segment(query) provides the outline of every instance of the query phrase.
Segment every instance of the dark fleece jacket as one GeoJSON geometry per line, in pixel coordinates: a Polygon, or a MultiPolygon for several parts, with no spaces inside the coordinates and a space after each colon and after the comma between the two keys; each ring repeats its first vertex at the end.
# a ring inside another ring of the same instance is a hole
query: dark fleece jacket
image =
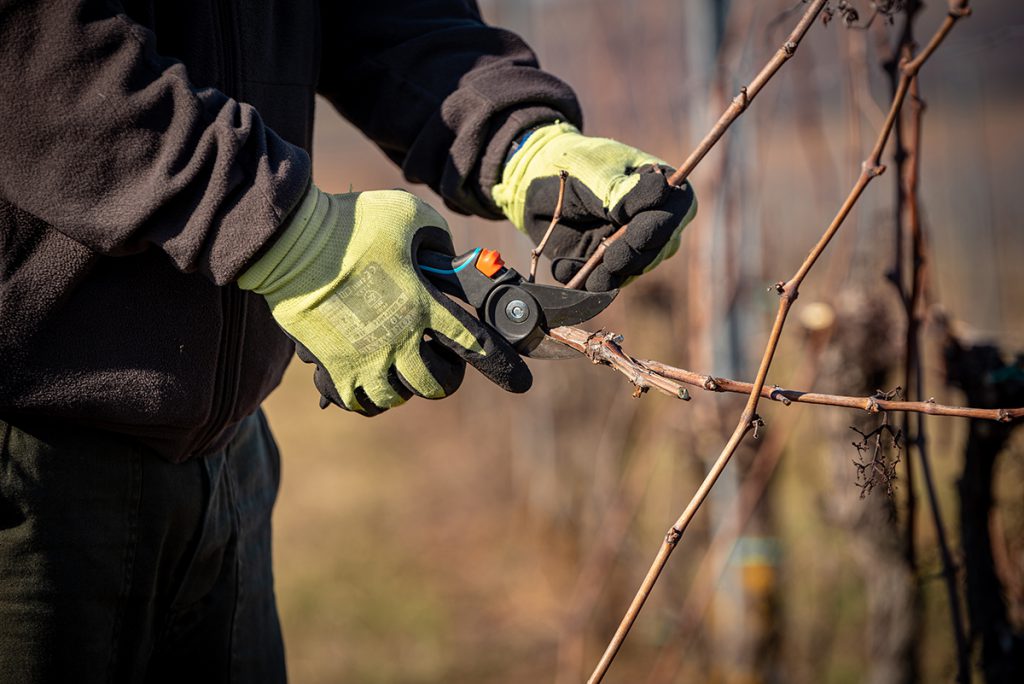
{"type": "Polygon", "coordinates": [[[410,181],[427,183],[456,211],[498,217],[489,195],[511,140],[522,129],[558,118],[580,123],[578,104],[568,86],[540,70],[530,49],[515,35],[483,24],[473,0],[406,0],[386,2],[317,2],[313,0],[35,1],[0,0],[0,418],[86,424],[134,439],[174,461],[215,451],[230,439],[239,420],[253,411],[280,380],[293,346],[276,326],[262,297],[239,290],[232,282],[272,238],[309,183],[314,93],[320,92],[398,164],[410,181]]]}

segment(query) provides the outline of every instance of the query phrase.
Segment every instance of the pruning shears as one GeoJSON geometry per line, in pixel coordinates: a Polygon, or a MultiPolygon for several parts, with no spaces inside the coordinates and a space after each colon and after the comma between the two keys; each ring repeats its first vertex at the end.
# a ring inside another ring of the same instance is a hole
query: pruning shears
{"type": "Polygon", "coordinates": [[[418,265],[423,274],[441,291],[462,301],[475,308],[479,319],[495,330],[524,356],[543,359],[580,358],[578,353],[551,338],[547,333],[553,327],[577,324],[589,320],[605,309],[616,297],[618,290],[603,292],[590,292],[530,282],[514,269],[506,266],[498,251],[478,247],[456,257],[425,249],[419,252],[418,265]]]}

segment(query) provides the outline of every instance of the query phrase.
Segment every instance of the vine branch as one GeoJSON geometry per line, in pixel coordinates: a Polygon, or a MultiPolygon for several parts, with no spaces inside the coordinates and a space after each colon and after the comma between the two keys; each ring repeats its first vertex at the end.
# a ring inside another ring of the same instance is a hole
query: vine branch
{"type": "MultiPolygon", "coordinates": [[[[608,366],[625,376],[636,387],[635,394],[641,394],[651,389],[685,400],[692,398],[684,384],[715,393],[734,393],[748,395],[754,390],[754,383],[730,379],[679,368],[656,361],[634,358],[621,348],[622,336],[615,333],[602,331],[594,333],[576,327],[564,326],[549,330],[551,337],[586,356],[594,363],[608,366]]],[[[787,405],[798,403],[859,409],[868,413],[899,412],[979,419],[1007,423],[1024,417],[1024,407],[985,409],[938,404],[933,398],[923,401],[906,401],[893,398],[892,393],[879,392],[867,397],[829,394],[781,387],[774,385],[762,385],[759,397],[787,405]]]]}
{"type": "Polygon", "coordinates": [[[541,240],[531,252],[531,257],[530,270],[527,282],[534,283],[539,259],[543,252],[551,235],[561,218],[563,209],[565,187],[569,173],[565,170],[561,170],[559,174],[559,189],[557,198],[556,207],[549,224],[541,240]]]}
{"type": "MultiPolygon", "coordinates": [[[[896,173],[895,263],[891,277],[906,316],[904,371],[904,386],[910,398],[923,397],[923,381],[921,365],[920,332],[923,325],[928,266],[918,193],[924,105],[919,93],[919,82],[915,74],[909,82],[909,116],[906,122],[897,119],[894,132],[896,173]],[[909,270],[909,283],[904,273],[909,270]]],[[[903,417],[903,430],[907,443],[907,458],[905,463],[907,502],[904,544],[905,555],[912,572],[917,571],[916,536],[916,496],[914,483],[917,478],[914,455],[919,457],[919,469],[934,527],[950,612],[951,627],[956,647],[957,681],[963,683],[971,681],[969,645],[962,616],[956,569],[933,480],[924,415],[903,417]]],[[[894,89],[903,81],[902,64],[913,61],[915,20],[922,8],[921,0],[909,0],[905,10],[906,17],[898,43],[884,65],[894,89]]],[[[966,10],[963,3],[950,1],[950,16],[963,14],[966,10]]],[[[934,38],[926,49],[934,50],[937,45],[934,38]]]]}
{"type": "MultiPolygon", "coordinates": [[[[693,170],[722,137],[734,121],[745,111],[767,83],[795,53],[802,39],[826,4],[828,0],[813,0],[787,39],[749,84],[741,88],[723,114],[687,158],[668,179],[668,183],[675,186],[682,185],[693,170]]],[[[568,288],[581,289],[592,272],[603,260],[606,249],[625,234],[628,227],[627,223],[599,244],[595,251],[567,284],[568,288]]]]}
{"type": "MultiPolygon", "coordinates": [[[[860,175],[835,217],[792,277],[775,285],[780,296],[778,309],[758,371],[743,411],[730,438],[684,511],[668,531],[646,575],[588,682],[594,684],[602,680],[634,623],[672,553],[690,523],[747,433],[762,425],[756,411],[789,311],[799,295],[799,288],[872,179],[885,171],[880,159],[909,88],[910,83],[921,67],[946,37],[958,20],[970,14],[965,1],[951,3],[949,13],[926,46],[917,56],[901,65],[901,76],[888,113],[869,157],[864,161],[860,175]]],[[[826,3],[820,0],[811,4],[791,37],[801,38],[826,3]]],[[[768,64],[777,63],[775,69],[767,74],[761,85],[793,54],[797,42],[790,40],[779,50],[787,55],[779,61],[778,55],[768,64]]],[[[726,127],[745,109],[750,99],[749,89],[744,94],[742,106],[722,128],[719,138],[726,127]]],[[[705,155],[698,148],[697,161],[705,155]]],[[[679,171],[688,173],[685,162],[679,171]]],[[[730,110],[737,105],[735,100],[730,110]]]]}

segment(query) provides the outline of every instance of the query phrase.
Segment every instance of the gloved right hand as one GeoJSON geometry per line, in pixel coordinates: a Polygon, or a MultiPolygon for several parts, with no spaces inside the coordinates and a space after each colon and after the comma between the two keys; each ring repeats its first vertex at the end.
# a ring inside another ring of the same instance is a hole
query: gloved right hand
{"type": "Polygon", "coordinates": [[[405,402],[412,394],[433,399],[449,395],[461,385],[466,361],[505,390],[524,393],[532,383],[531,373],[515,349],[432,286],[416,269],[414,257],[422,246],[445,254],[455,254],[446,222],[433,208],[404,191],[382,191],[329,195],[312,185],[268,251],[239,277],[238,286],[264,295],[278,324],[296,341],[300,359],[315,364],[314,381],[322,396],[321,407],[329,403],[370,416],[405,402]]]}

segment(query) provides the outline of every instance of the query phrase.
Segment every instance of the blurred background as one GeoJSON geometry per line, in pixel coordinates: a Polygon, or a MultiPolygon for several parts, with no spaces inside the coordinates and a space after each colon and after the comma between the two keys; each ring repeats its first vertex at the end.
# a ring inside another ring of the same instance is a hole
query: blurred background
{"type": "MultiPolygon", "coordinates": [[[[669,527],[685,506],[734,425],[744,398],[695,390],[688,404],[651,393],[635,400],[624,377],[582,361],[531,362],[536,386],[526,396],[508,396],[470,371],[459,394],[442,402],[415,401],[375,419],[319,409],[309,367],[296,362],[266,407],[285,459],[275,530],[277,589],[293,682],[581,682],[589,675],[669,527]]],[[[761,402],[766,429],[744,445],[683,539],[607,677],[609,682],[953,682],[957,654],[937,538],[916,452],[914,482],[906,483],[907,458],[884,441],[879,463],[896,477],[876,479],[869,494],[856,464],[867,457],[852,445],[881,421],[847,409],[761,402]],[[913,540],[906,532],[914,498],[913,540]]],[[[677,257],[632,286],[590,327],[620,331],[631,354],[714,375],[752,379],[778,303],[770,285],[791,275],[846,196],[877,134],[892,88],[880,63],[901,29],[880,17],[866,30],[848,30],[839,19],[814,25],[799,50],[691,177],[701,204],[677,257]]],[[[981,2],[928,63],[919,79],[925,110],[920,191],[928,257],[921,396],[945,403],[1008,401],[998,382],[1020,380],[1024,332],[1024,125],[1024,2],[981,2]]],[[[584,106],[587,133],[620,139],[678,164],[785,39],[804,8],[792,0],[484,0],[484,18],[524,35],[546,68],[572,84],[584,106]]],[[[888,275],[895,265],[895,176],[891,144],[884,159],[891,171],[876,179],[801,291],[768,383],[861,396],[903,385],[906,315],[888,275]]],[[[963,620],[975,626],[971,655],[976,681],[1024,681],[983,677],[983,644],[1021,645],[1024,611],[1024,431],[976,425],[957,419],[927,420],[931,475],[957,577],[963,620]]],[[[406,187],[441,208],[428,189],[410,186],[377,150],[321,100],[315,146],[315,181],[327,191],[406,187]]],[[[517,269],[527,270],[531,245],[510,226],[446,213],[460,246],[495,246],[517,269]]],[[[918,15],[917,37],[925,41],[942,20],[947,4],[934,0],[918,15]]],[[[863,25],[871,10],[857,1],[863,25]]]]}

